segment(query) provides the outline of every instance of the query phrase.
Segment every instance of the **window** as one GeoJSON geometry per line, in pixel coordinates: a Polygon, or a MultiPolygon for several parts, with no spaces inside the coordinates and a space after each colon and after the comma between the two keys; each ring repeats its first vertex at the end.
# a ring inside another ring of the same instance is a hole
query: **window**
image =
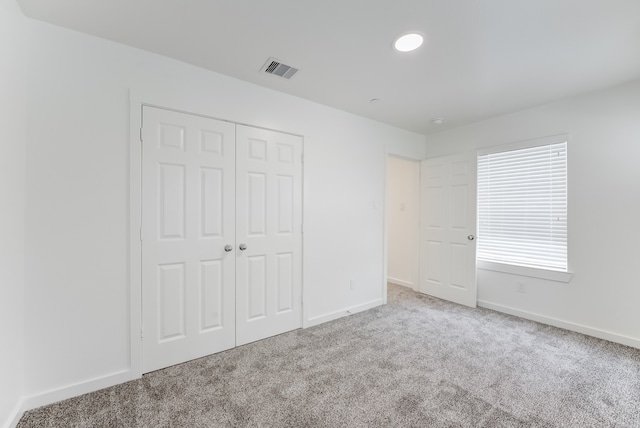
{"type": "Polygon", "coordinates": [[[562,136],[521,144],[496,148],[478,153],[478,243],[477,254],[478,260],[503,264],[567,272],[567,138],[562,136]]]}

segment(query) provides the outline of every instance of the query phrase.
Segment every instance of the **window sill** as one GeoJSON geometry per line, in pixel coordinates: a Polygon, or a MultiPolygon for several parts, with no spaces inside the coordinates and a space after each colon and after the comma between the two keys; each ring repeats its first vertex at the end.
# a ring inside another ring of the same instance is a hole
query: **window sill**
{"type": "Polygon", "coordinates": [[[480,269],[506,273],[510,274],[530,277],[565,283],[570,282],[573,276],[573,273],[543,269],[512,265],[501,263],[478,260],[477,263],[477,268],[480,269]]]}

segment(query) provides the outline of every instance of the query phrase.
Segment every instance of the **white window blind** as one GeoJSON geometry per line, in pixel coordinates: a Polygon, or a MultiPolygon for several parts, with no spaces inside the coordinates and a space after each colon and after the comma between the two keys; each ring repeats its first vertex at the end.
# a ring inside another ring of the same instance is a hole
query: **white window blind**
{"type": "Polygon", "coordinates": [[[567,271],[567,141],[501,152],[482,154],[478,157],[478,259],[488,261],[529,267],[567,271]]]}

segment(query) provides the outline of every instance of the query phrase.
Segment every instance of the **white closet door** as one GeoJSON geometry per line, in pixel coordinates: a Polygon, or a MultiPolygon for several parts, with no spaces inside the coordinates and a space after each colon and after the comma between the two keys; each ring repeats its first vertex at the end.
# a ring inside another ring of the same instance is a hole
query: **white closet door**
{"type": "Polygon", "coordinates": [[[302,137],[237,125],[237,154],[236,173],[237,189],[236,212],[237,225],[236,240],[238,244],[236,290],[237,295],[236,342],[240,345],[295,329],[301,327],[301,292],[302,274],[301,270],[302,186],[302,137]]]}
{"type": "Polygon", "coordinates": [[[235,343],[235,249],[229,252],[225,251],[225,245],[234,245],[235,223],[235,124],[156,108],[143,107],[142,222],[142,239],[143,371],[148,372],[234,347],[235,343]]]}
{"type": "Polygon", "coordinates": [[[475,153],[424,160],[421,165],[421,208],[420,291],[424,293],[465,305],[475,307],[477,299],[476,272],[476,247],[475,243],[476,217],[476,162],[475,153]]]}

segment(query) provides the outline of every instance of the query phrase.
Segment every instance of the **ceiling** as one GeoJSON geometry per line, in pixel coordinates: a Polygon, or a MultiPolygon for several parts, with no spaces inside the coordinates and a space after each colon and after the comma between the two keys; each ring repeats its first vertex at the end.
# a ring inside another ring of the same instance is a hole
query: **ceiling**
{"type": "Polygon", "coordinates": [[[640,78],[640,0],[196,0],[17,0],[27,16],[167,56],[230,76],[423,134],[427,134],[574,95],[640,78]],[[419,50],[401,54],[392,48],[393,41],[398,35],[415,29],[426,35],[426,42],[419,50]],[[259,72],[269,56],[301,70],[291,79],[287,80],[259,72]],[[437,126],[430,122],[437,117],[444,117],[444,124],[437,126]]]}

